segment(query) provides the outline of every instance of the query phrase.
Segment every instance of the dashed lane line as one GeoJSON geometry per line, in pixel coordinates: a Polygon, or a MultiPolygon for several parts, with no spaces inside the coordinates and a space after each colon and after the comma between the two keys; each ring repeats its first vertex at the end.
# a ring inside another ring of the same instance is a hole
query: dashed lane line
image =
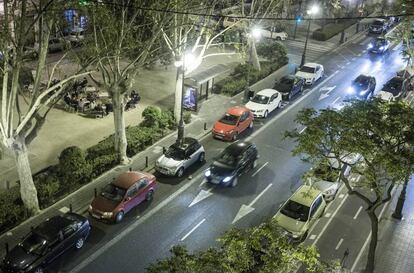
{"type": "Polygon", "coordinates": [[[250,176],[253,177],[259,172],[267,165],[268,165],[269,162],[264,163],[257,171],[256,171],[250,176]]]}
{"type": "Polygon", "coordinates": [[[358,210],[354,216],[353,219],[356,220],[361,211],[363,207],[361,205],[358,210]]]}
{"type": "Polygon", "coordinates": [[[332,103],[334,105],[340,98],[341,100],[341,96],[338,96],[332,103]]]}
{"type": "Polygon", "coordinates": [[[191,233],[193,233],[200,225],[204,223],[206,219],[205,218],[203,219],[194,227],[185,235],[182,237],[180,241],[184,241],[187,237],[191,235],[191,233]]]}
{"type": "Polygon", "coordinates": [[[344,241],[343,238],[341,238],[335,248],[335,250],[338,250],[341,245],[343,242],[344,241]]]}

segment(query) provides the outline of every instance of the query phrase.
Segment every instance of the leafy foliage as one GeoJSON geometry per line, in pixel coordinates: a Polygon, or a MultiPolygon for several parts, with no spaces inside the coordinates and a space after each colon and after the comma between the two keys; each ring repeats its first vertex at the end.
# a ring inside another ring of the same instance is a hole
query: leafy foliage
{"type": "Polygon", "coordinates": [[[86,160],[85,154],[83,150],[76,146],[72,146],[64,149],[61,153],[59,157],[59,176],[68,184],[81,183],[89,181],[91,173],[91,167],[86,160]]]}
{"type": "Polygon", "coordinates": [[[257,51],[258,55],[274,63],[286,63],[288,62],[287,51],[286,47],[281,43],[271,40],[267,40],[257,45],[257,51]]]}

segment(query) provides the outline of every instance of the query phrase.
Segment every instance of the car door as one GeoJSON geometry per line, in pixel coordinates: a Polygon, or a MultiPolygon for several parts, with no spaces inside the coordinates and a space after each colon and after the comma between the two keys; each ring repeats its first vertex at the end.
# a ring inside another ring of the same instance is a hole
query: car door
{"type": "Polygon", "coordinates": [[[248,122],[247,118],[248,116],[248,112],[246,111],[244,112],[243,112],[240,118],[238,123],[239,131],[240,132],[244,131],[248,126],[248,122]]]}
{"type": "Polygon", "coordinates": [[[187,168],[193,164],[195,160],[196,155],[195,154],[195,146],[196,145],[192,144],[186,149],[185,153],[185,157],[186,159],[184,163],[184,167],[187,168]]]}
{"type": "Polygon", "coordinates": [[[311,206],[310,212],[310,216],[309,220],[310,222],[310,226],[312,226],[316,220],[317,219],[321,216],[322,212],[321,206],[322,204],[322,195],[319,195],[315,200],[311,206]]]}
{"type": "Polygon", "coordinates": [[[45,254],[44,258],[46,263],[50,263],[51,262],[57,258],[64,252],[65,248],[65,241],[63,235],[64,234],[60,231],[57,237],[56,237],[51,240],[50,241],[46,247],[45,254]]]}
{"type": "Polygon", "coordinates": [[[322,76],[323,71],[322,66],[318,65],[317,68],[317,75],[316,80],[320,79],[322,76]]]}
{"type": "Polygon", "coordinates": [[[125,213],[132,209],[134,207],[138,204],[139,204],[139,201],[137,193],[138,193],[137,183],[134,183],[127,191],[124,201],[124,203],[123,205],[125,213]]]}
{"type": "Polygon", "coordinates": [[[272,100],[272,105],[271,103],[272,109],[272,111],[276,109],[278,107],[281,100],[281,96],[279,96],[279,93],[274,93],[276,94],[273,94],[271,98],[272,100]]]}
{"type": "Polygon", "coordinates": [[[147,177],[141,179],[137,182],[138,192],[138,201],[137,205],[142,202],[146,199],[146,195],[148,191],[148,187],[149,181],[147,177]]]}
{"type": "Polygon", "coordinates": [[[237,171],[237,175],[241,175],[246,169],[248,164],[248,156],[247,151],[244,151],[240,156],[240,158],[237,171]]]}

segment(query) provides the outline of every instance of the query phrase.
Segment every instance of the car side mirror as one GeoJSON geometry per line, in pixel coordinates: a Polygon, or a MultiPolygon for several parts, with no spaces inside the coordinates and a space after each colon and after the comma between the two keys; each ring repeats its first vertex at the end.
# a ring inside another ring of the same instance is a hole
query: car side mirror
{"type": "Polygon", "coordinates": [[[131,199],[131,197],[127,197],[123,200],[128,201],[132,200],[131,199]]]}

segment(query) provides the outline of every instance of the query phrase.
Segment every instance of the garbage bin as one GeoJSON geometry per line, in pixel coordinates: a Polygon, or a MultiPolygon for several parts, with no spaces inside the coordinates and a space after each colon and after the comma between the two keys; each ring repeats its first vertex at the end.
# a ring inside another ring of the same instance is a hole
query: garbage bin
{"type": "Polygon", "coordinates": [[[252,98],[253,97],[255,92],[252,90],[248,88],[246,88],[244,92],[244,99],[246,102],[250,100],[250,98],[252,98]]]}

